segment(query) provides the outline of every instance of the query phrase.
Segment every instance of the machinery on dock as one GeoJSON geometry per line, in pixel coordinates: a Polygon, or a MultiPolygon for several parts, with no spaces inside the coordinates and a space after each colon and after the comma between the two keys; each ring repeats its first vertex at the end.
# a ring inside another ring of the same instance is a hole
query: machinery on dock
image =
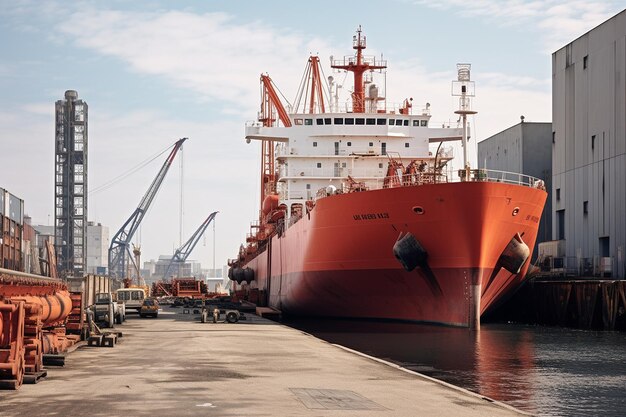
{"type": "MultiPolygon", "coordinates": [[[[128,260],[134,264],[134,258],[130,248],[131,241],[156,195],[176,155],[187,138],[183,138],[175,142],[171,151],[163,165],[136,209],[114,236],[111,241],[109,252],[109,273],[112,278],[123,278],[127,274],[128,260]]],[[[137,270],[137,264],[133,267],[137,270]]]]}
{"type": "Polygon", "coordinates": [[[203,307],[201,311],[201,318],[200,316],[201,323],[206,323],[210,321],[214,323],[222,322],[232,323],[236,323],[241,320],[246,320],[244,313],[236,309],[221,308],[215,305],[209,305],[203,307]],[[225,317],[224,322],[220,320],[222,314],[225,317]]]}
{"type": "Polygon", "coordinates": [[[170,281],[161,281],[153,283],[152,295],[156,297],[173,297],[183,299],[205,298],[208,291],[206,283],[203,280],[192,277],[190,278],[174,278],[170,281]]]}
{"type": "Polygon", "coordinates": [[[99,293],[95,295],[95,302],[92,307],[94,314],[94,320],[99,323],[104,323],[105,327],[112,328],[116,324],[122,324],[126,317],[125,304],[120,302],[114,301],[111,292],[99,293]]]}
{"type": "Polygon", "coordinates": [[[61,353],[80,340],[80,335],[68,334],[66,324],[68,318],[74,311],[77,306],[80,314],[80,300],[68,292],[66,284],[57,279],[43,277],[0,268],[0,388],[18,389],[26,379],[33,381],[43,376],[43,355],[61,353]]]}
{"type": "Polygon", "coordinates": [[[214,212],[209,215],[184,244],[175,251],[170,261],[165,269],[162,280],[154,283],[152,287],[152,295],[157,297],[202,298],[206,297],[208,291],[206,283],[202,280],[197,279],[193,277],[189,278],[185,278],[181,277],[181,267],[185,262],[210,224],[214,219],[218,212],[214,212]],[[170,271],[175,272],[176,278],[168,279],[170,271]]]}
{"type": "Polygon", "coordinates": [[[166,280],[169,276],[169,272],[175,268],[176,272],[176,277],[180,279],[180,266],[183,265],[193,250],[211,222],[213,221],[218,212],[214,212],[210,214],[186,242],[179,248],[175,252],[162,277],[166,280]]]}
{"type": "Polygon", "coordinates": [[[117,302],[124,305],[126,310],[135,310],[138,312],[140,311],[142,304],[147,295],[147,291],[143,288],[135,287],[130,287],[128,288],[121,288],[116,291],[116,298],[117,302]]]}
{"type": "MultiPolygon", "coordinates": [[[[44,354],[57,354],[64,351],[80,340],[81,294],[70,294],[66,283],[57,278],[54,250],[51,244],[47,244],[48,258],[45,270],[48,276],[37,275],[24,272],[28,251],[24,249],[30,246],[34,237],[34,232],[30,226],[24,222],[23,200],[0,188],[0,229],[3,233],[0,237],[0,388],[18,389],[25,382],[35,382],[45,375],[43,364],[44,354]]],[[[40,259],[32,257],[36,260],[30,264],[39,264],[40,259]]]]}

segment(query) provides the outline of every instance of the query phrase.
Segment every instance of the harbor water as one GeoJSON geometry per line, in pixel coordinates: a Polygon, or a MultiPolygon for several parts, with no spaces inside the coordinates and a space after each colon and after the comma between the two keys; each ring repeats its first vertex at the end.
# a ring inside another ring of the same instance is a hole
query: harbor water
{"type": "Polygon", "coordinates": [[[290,326],[303,330],[331,343],[342,345],[372,356],[377,357],[506,403],[532,414],[550,416],[626,416],[626,333],[618,332],[587,331],[561,328],[512,324],[487,324],[478,332],[457,328],[399,323],[363,321],[307,319],[289,322],[290,326]]]}

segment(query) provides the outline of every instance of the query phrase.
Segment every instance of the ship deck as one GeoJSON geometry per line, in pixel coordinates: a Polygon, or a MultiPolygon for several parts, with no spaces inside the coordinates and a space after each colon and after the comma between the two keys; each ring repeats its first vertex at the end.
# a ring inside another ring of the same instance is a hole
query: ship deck
{"type": "Polygon", "coordinates": [[[186,416],[208,415],[223,416],[301,416],[336,415],[339,411],[342,416],[406,416],[425,415],[502,416],[524,414],[505,405],[376,359],[325,342],[302,332],[253,315],[247,315],[247,320],[236,324],[218,323],[200,323],[198,315],[182,314],[182,310],[163,306],[158,319],[141,319],[132,315],[120,328],[124,336],[114,348],[80,348],[68,357],[65,368],[49,368],[48,378],[35,385],[25,385],[18,391],[0,391],[0,414],[4,416],[55,415],[73,416],[82,415],[104,416],[115,415],[186,416]]]}

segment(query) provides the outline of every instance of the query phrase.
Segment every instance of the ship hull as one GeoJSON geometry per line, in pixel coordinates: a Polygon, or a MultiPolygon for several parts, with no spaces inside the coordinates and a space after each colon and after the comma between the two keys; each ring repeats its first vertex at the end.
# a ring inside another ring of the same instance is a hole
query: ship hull
{"type": "Polygon", "coordinates": [[[502,255],[510,241],[519,234],[530,249],[534,246],[539,222],[546,197],[545,191],[525,186],[492,182],[461,182],[392,188],[336,195],[317,200],[315,207],[289,228],[268,240],[263,250],[240,264],[254,270],[256,286],[267,295],[267,303],[287,314],[317,316],[404,320],[470,327],[473,320],[512,294],[521,284],[529,265],[529,256],[518,271],[509,271],[501,266],[502,255]],[[394,255],[393,248],[398,238],[410,232],[427,253],[426,263],[410,271],[406,270],[394,255]]]}

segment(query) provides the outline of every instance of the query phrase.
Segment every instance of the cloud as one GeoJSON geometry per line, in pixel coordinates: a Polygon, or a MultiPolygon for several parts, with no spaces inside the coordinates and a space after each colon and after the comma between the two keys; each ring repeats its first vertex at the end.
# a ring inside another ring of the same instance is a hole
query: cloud
{"type": "Polygon", "coordinates": [[[20,106],[23,111],[31,114],[40,115],[53,116],[55,111],[54,104],[52,103],[31,103],[20,106]]]}
{"type": "Polygon", "coordinates": [[[436,2],[424,0],[417,0],[416,4],[439,10],[452,11],[463,17],[472,18],[479,17],[502,26],[516,26],[531,30],[539,29],[544,43],[546,52],[552,53],[611,17],[623,9],[623,5],[615,1],[551,0],[536,0],[532,1],[516,0],[475,0],[469,2],[465,0],[443,0],[436,2]]]}
{"type": "Polygon", "coordinates": [[[90,9],[73,13],[67,18],[73,24],[59,23],[55,29],[76,45],[123,61],[133,71],[141,74],[162,77],[179,87],[191,91],[200,101],[213,101],[239,105],[240,113],[251,114],[258,100],[258,89],[254,88],[261,71],[271,71],[273,77],[293,83],[299,81],[292,68],[303,68],[303,51],[327,49],[320,39],[305,40],[296,30],[276,29],[256,23],[236,24],[232,16],[221,12],[198,14],[180,11],[166,11],[150,13],[90,9]]]}

